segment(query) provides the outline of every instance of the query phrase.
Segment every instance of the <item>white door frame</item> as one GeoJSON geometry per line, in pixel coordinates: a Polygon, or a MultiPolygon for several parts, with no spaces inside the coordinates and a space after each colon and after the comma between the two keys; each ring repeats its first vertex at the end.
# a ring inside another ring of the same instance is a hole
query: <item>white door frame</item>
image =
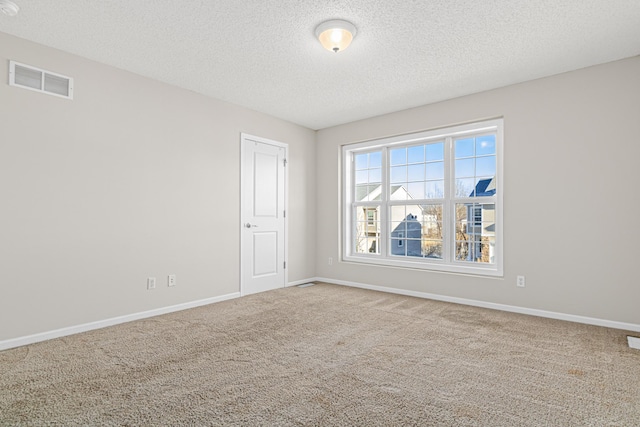
{"type": "Polygon", "coordinates": [[[240,251],[240,281],[239,285],[240,295],[244,296],[246,291],[243,284],[243,252],[244,248],[242,242],[242,236],[244,224],[243,220],[244,210],[243,186],[244,172],[244,166],[245,144],[248,141],[252,141],[271,145],[284,148],[285,154],[285,166],[284,177],[285,181],[284,186],[284,209],[285,213],[284,218],[284,262],[286,266],[284,269],[284,280],[283,287],[286,287],[288,283],[288,222],[289,218],[288,211],[288,191],[289,185],[288,148],[288,144],[277,141],[255,136],[245,133],[241,133],[240,144],[241,148],[240,155],[240,213],[238,227],[239,227],[240,251]]]}

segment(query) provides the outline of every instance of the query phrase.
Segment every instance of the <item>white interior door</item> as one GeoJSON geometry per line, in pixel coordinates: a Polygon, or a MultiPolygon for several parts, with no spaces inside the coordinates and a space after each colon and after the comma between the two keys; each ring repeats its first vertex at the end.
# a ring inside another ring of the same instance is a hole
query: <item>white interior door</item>
{"type": "Polygon", "coordinates": [[[241,293],[243,295],[285,287],[286,280],[286,172],[287,145],[243,134],[241,138],[242,148],[241,189],[242,193],[241,220],[241,293]]]}

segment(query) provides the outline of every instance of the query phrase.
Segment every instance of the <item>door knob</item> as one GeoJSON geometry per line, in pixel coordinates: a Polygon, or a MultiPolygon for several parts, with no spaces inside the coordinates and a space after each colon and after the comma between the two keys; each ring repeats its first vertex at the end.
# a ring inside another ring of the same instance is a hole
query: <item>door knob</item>
{"type": "Polygon", "coordinates": [[[249,223],[246,223],[245,226],[246,228],[250,228],[254,227],[252,228],[258,227],[257,225],[253,225],[249,223]]]}

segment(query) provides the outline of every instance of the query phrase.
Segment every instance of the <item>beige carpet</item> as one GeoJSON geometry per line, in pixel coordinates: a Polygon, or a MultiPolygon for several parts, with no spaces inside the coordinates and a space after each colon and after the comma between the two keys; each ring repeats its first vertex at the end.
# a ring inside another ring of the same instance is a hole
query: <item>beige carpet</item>
{"type": "Polygon", "coordinates": [[[640,426],[640,351],[628,348],[624,331],[615,330],[332,285],[320,284],[311,287],[284,289],[0,352],[0,425],[126,425],[199,425],[294,426],[298,425],[427,426],[640,426]]]}

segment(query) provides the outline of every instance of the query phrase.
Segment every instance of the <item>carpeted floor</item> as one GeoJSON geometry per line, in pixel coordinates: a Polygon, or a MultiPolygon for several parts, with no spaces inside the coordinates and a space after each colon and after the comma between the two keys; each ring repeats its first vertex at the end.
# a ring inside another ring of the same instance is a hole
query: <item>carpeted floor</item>
{"type": "Polygon", "coordinates": [[[0,352],[0,425],[85,425],[144,426],[163,425],[329,426],[336,425],[389,426],[640,426],[640,351],[628,348],[623,331],[319,283],[307,288],[287,288],[0,352]]]}

